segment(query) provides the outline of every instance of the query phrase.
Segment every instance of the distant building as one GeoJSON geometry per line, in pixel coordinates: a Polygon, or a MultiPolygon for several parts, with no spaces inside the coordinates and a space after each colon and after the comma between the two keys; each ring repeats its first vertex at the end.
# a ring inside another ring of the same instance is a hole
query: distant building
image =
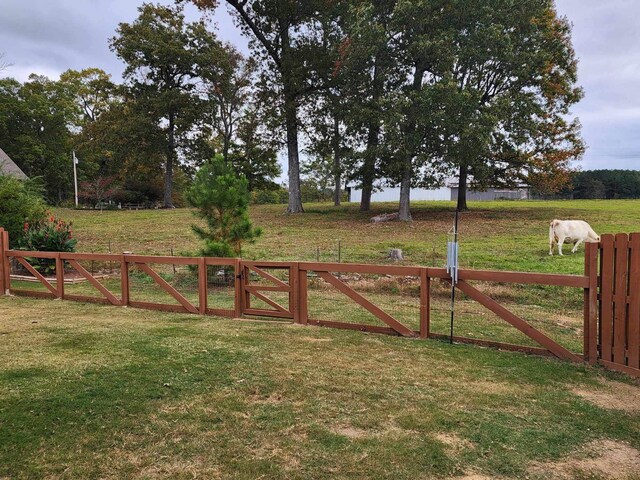
{"type": "MultiPolygon", "coordinates": [[[[511,200],[527,200],[531,198],[530,193],[530,188],[524,185],[512,188],[490,188],[480,191],[469,189],[467,191],[467,200],[472,201],[511,200]]],[[[449,183],[446,187],[431,189],[412,188],[410,195],[411,201],[456,201],[458,194],[458,183],[449,183]]],[[[373,202],[395,202],[399,201],[400,195],[400,187],[385,187],[373,193],[371,200],[373,202]]],[[[351,187],[347,187],[348,202],[361,202],[362,190],[351,187]]]]}
{"type": "Polygon", "coordinates": [[[29,178],[27,176],[0,147],[0,175],[11,176],[15,177],[21,180],[26,180],[29,178]]]}
{"type": "MultiPolygon", "coordinates": [[[[446,201],[450,200],[450,190],[447,186],[442,188],[430,189],[412,188],[410,195],[411,201],[446,201]]],[[[395,202],[399,201],[400,195],[400,187],[385,187],[373,193],[371,199],[372,202],[395,202]]],[[[361,202],[362,190],[350,187],[347,188],[348,202],[361,202]]]]}
{"type": "MultiPolygon", "coordinates": [[[[489,188],[485,190],[479,191],[468,189],[467,192],[467,200],[472,201],[510,200],[526,200],[530,199],[530,188],[527,186],[519,186],[512,188],[489,188]]],[[[458,184],[450,184],[450,199],[456,202],[458,195],[458,184]]]]}

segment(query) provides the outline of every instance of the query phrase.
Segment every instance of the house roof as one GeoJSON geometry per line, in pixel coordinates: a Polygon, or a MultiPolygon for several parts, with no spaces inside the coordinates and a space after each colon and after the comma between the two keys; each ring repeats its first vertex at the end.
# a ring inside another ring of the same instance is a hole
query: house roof
{"type": "Polygon", "coordinates": [[[24,180],[28,179],[27,175],[22,171],[4,151],[0,147],[0,174],[3,175],[12,176],[24,180]]]}

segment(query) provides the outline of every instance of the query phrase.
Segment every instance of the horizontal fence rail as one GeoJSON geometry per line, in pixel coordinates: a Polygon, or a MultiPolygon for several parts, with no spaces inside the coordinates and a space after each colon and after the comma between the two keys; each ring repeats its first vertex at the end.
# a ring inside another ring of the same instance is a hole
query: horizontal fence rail
{"type": "Polygon", "coordinates": [[[538,346],[524,345],[434,332],[432,328],[434,281],[450,287],[451,278],[444,268],[412,266],[301,262],[249,261],[233,258],[148,256],[144,255],[21,251],[9,249],[8,233],[0,228],[0,293],[106,304],[163,311],[239,318],[244,316],[282,319],[292,323],[346,329],[424,339],[432,338],[555,357],[574,362],[586,361],[640,376],[640,234],[603,235],[601,243],[585,243],[584,275],[575,275],[460,269],[456,288],[472,301],[484,307],[502,321],[525,336],[538,346]],[[583,347],[580,353],[571,351],[471,283],[538,285],[582,289],[584,305],[582,325],[583,347]],[[403,298],[401,315],[366,289],[371,282],[395,281],[407,286],[411,293],[403,298]],[[12,264],[28,273],[39,288],[13,288],[11,271],[12,264]],[[72,275],[86,283],[88,292],[74,293],[65,290],[65,278],[72,275]],[[134,287],[134,282],[144,281],[147,290],[153,290],[158,298],[139,298],[146,290],[134,287]],[[93,273],[94,262],[109,266],[109,274],[103,276],[93,273]],[[317,310],[318,301],[328,305],[329,318],[321,318],[317,310]],[[45,276],[40,270],[44,260],[51,274],[45,276]],[[336,306],[340,302],[346,302],[348,312],[336,306]],[[182,285],[176,278],[182,278],[187,286],[182,285]]]}

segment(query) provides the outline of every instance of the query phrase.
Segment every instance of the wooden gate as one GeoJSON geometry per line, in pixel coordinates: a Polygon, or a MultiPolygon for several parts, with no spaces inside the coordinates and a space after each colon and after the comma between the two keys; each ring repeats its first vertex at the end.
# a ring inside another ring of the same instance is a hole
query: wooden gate
{"type": "Polygon", "coordinates": [[[296,262],[263,262],[241,261],[242,315],[275,317],[295,320],[297,315],[297,288],[298,266],[296,262]],[[261,305],[257,306],[251,304],[253,299],[260,301],[261,305]]]}
{"type": "MultiPolygon", "coordinates": [[[[599,325],[598,332],[598,360],[602,365],[640,377],[640,232],[630,234],[602,235],[600,246],[600,268],[598,300],[599,325]]],[[[595,351],[589,358],[594,363],[595,351]]]]}

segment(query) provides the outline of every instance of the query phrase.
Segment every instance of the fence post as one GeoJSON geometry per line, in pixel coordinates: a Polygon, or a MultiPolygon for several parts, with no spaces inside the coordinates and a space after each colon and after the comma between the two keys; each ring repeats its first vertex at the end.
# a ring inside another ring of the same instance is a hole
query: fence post
{"type": "Polygon", "coordinates": [[[420,338],[425,339],[429,337],[430,327],[430,278],[428,274],[428,268],[422,268],[421,271],[420,296],[420,338]]]}
{"type": "Polygon", "coordinates": [[[298,318],[300,325],[308,325],[308,283],[307,270],[299,270],[298,279],[298,307],[299,311],[298,318]]]}
{"type": "Polygon", "coordinates": [[[121,254],[121,266],[120,270],[121,280],[121,300],[122,306],[128,306],[130,293],[129,286],[129,268],[126,256],[125,254],[121,254]]]}
{"type": "Polygon", "coordinates": [[[3,238],[4,229],[0,227],[0,295],[4,295],[6,291],[4,271],[5,271],[5,249],[4,245],[3,238]]]}
{"type": "Polygon", "coordinates": [[[2,228],[0,228],[0,295],[8,295],[10,292],[10,264],[7,252],[9,249],[9,239],[8,232],[2,228]]]}
{"type": "Polygon", "coordinates": [[[290,288],[289,303],[289,307],[293,315],[293,319],[294,323],[300,324],[299,307],[299,272],[299,262],[292,262],[289,271],[289,282],[290,288]]]}
{"type": "Polygon", "coordinates": [[[64,260],[62,260],[59,253],[57,253],[55,260],[56,280],[56,284],[57,296],[60,300],[64,298],[64,260]]]}
{"type": "Polygon", "coordinates": [[[599,243],[590,242],[585,244],[585,258],[584,273],[588,278],[589,286],[584,289],[584,325],[583,329],[584,335],[584,346],[583,348],[584,360],[596,365],[598,356],[598,305],[597,301],[598,285],[598,259],[599,243]]]}
{"type": "Polygon", "coordinates": [[[207,308],[207,300],[208,302],[207,293],[207,288],[208,284],[206,259],[202,256],[199,260],[198,268],[199,290],[199,313],[202,315],[206,314],[207,308]]]}

